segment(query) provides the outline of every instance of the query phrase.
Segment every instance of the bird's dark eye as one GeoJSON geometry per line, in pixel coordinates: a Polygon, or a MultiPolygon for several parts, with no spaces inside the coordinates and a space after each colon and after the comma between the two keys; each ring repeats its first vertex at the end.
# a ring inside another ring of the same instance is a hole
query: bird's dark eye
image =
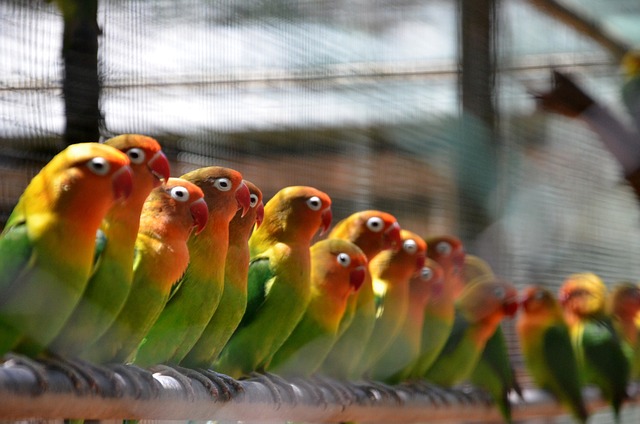
{"type": "Polygon", "coordinates": [[[87,162],[86,165],[94,174],[101,176],[107,175],[110,169],[110,165],[108,161],[104,158],[100,157],[95,157],[87,162]]]}
{"type": "Polygon", "coordinates": [[[215,180],[214,185],[217,189],[224,192],[228,191],[232,188],[232,184],[230,180],[227,178],[219,178],[215,180]]]}
{"type": "Polygon", "coordinates": [[[384,224],[382,219],[378,217],[373,217],[368,219],[366,224],[368,229],[374,232],[380,232],[384,228],[384,224]]]}
{"type": "Polygon", "coordinates": [[[259,199],[257,195],[255,194],[251,194],[250,197],[250,207],[255,207],[258,203],[259,199]]]}
{"type": "Polygon", "coordinates": [[[452,247],[450,243],[446,242],[439,242],[436,246],[436,250],[439,254],[444,255],[448,255],[452,252],[452,247]]]}
{"type": "Polygon", "coordinates": [[[307,199],[306,203],[311,210],[315,211],[319,211],[322,206],[322,202],[320,198],[316,196],[313,196],[308,199],[307,199]]]}
{"type": "Polygon", "coordinates": [[[185,187],[179,186],[175,186],[177,187],[173,187],[170,191],[170,194],[172,198],[180,202],[184,202],[188,201],[190,196],[188,191],[185,187]]]}
{"type": "Polygon", "coordinates": [[[142,164],[145,160],[145,153],[142,149],[138,148],[132,148],[126,151],[126,153],[129,158],[131,163],[136,164],[142,164]]]}
{"type": "Polygon", "coordinates": [[[339,253],[337,256],[337,262],[344,267],[346,267],[350,265],[351,261],[351,259],[349,255],[345,253],[339,253]]]}
{"type": "Polygon", "coordinates": [[[417,252],[418,247],[416,242],[412,239],[408,239],[404,241],[403,245],[403,249],[406,253],[413,254],[417,252]]]}
{"type": "Polygon", "coordinates": [[[493,292],[497,299],[504,299],[505,295],[506,297],[506,292],[504,288],[505,287],[497,286],[499,287],[495,287],[493,292]]]}

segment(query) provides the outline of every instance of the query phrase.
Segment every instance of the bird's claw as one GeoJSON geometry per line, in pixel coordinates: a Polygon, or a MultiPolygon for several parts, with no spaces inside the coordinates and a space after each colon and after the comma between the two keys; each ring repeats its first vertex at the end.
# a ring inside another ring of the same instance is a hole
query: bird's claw
{"type": "Polygon", "coordinates": [[[184,368],[159,364],[150,368],[150,371],[156,374],[171,377],[178,381],[179,384],[185,389],[187,398],[188,400],[193,401],[195,400],[195,392],[190,378],[181,372],[184,368]]]}
{"type": "Polygon", "coordinates": [[[2,366],[8,368],[18,366],[26,368],[33,373],[37,383],[31,393],[33,396],[43,394],[49,387],[49,379],[46,368],[43,364],[28,357],[12,353],[7,353],[4,357],[4,361],[2,366]]]}
{"type": "Polygon", "coordinates": [[[209,389],[211,394],[219,400],[228,401],[232,399],[240,393],[244,393],[244,389],[238,381],[229,376],[214,371],[209,369],[198,369],[197,371],[204,377],[206,378],[207,384],[202,383],[209,389]]]}

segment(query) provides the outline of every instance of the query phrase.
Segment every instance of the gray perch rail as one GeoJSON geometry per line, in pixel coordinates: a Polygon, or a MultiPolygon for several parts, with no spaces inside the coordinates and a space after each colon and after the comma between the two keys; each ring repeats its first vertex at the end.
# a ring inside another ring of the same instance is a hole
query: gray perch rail
{"type": "MultiPolygon", "coordinates": [[[[100,419],[180,420],[257,421],[262,423],[291,421],[300,422],[390,422],[399,423],[422,422],[501,422],[500,415],[485,392],[472,387],[445,389],[424,382],[391,386],[369,381],[345,382],[322,378],[300,379],[283,379],[275,375],[259,375],[243,380],[236,380],[209,370],[194,370],[159,366],[147,371],[127,364],[104,367],[60,361],[33,362],[11,357],[0,366],[0,420],[55,420],[67,418],[100,419]]],[[[538,390],[525,390],[524,400],[514,400],[513,413],[515,419],[560,415],[564,413],[553,399],[538,390]]],[[[592,412],[606,407],[594,390],[586,390],[592,412]]]]}

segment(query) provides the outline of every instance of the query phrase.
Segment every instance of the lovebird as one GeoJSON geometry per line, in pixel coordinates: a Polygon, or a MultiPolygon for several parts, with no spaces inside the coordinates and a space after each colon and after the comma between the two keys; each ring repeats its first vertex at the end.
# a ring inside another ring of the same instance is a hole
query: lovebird
{"type": "MultiPolygon", "coordinates": [[[[513,391],[522,397],[522,391],[515,374],[509,353],[506,338],[501,325],[500,325],[486,343],[481,356],[469,379],[472,384],[486,390],[490,393],[503,417],[506,423],[512,422],[511,409],[511,403],[508,396],[513,391]]],[[[466,253],[463,268],[463,281],[467,286],[483,279],[493,279],[495,275],[489,264],[479,257],[466,253]]]]}
{"type": "Polygon", "coordinates": [[[541,287],[529,286],[523,292],[523,298],[521,304],[522,311],[517,321],[516,330],[525,365],[535,384],[539,387],[552,393],[564,407],[568,409],[575,418],[584,424],[589,416],[582,394],[582,380],[577,365],[577,361],[571,341],[568,327],[564,319],[561,307],[551,291],[541,287]]]}
{"type": "MultiPolygon", "coordinates": [[[[338,339],[334,344],[320,368],[320,373],[343,380],[353,379],[357,377],[355,372],[366,345],[365,341],[369,339],[375,325],[376,309],[371,276],[367,268],[362,288],[348,299],[346,309],[340,324],[338,339]]],[[[365,254],[369,262],[381,251],[387,249],[400,249],[402,245],[400,234],[400,226],[394,216],[386,212],[375,210],[367,210],[354,213],[337,223],[328,235],[329,238],[337,238],[350,241],[357,245],[365,254]]]]}
{"type": "Polygon", "coordinates": [[[135,257],[131,290],[122,309],[106,332],[95,342],[81,352],[81,357],[96,363],[122,363],[129,362],[140,343],[159,315],[167,301],[172,288],[184,273],[189,261],[189,253],[187,241],[192,232],[199,233],[205,228],[209,214],[202,190],[191,182],[178,178],[168,178],[165,184],[152,190],[143,206],[135,248],[135,257]]]}
{"type": "Polygon", "coordinates": [[[620,282],[614,286],[609,298],[608,307],[608,314],[612,319],[614,328],[622,344],[623,350],[629,361],[631,367],[630,372],[630,378],[636,381],[640,376],[640,342],[638,322],[640,309],[640,287],[634,283],[626,282],[620,282]]]}
{"type": "Polygon", "coordinates": [[[485,279],[477,282],[465,288],[456,302],[455,321],[445,345],[434,362],[424,375],[424,379],[441,386],[450,387],[468,380],[478,362],[487,341],[495,331],[504,317],[513,317],[517,311],[518,307],[517,290],[511,283],[495,279],[485,279]]]}
{"type": "Polygon", "coordinates": [[[385,353],[377,362],[374,367],[374,377],[387,383],[395,384],[404,380],[403,370],[415,361],[420,352],[422,332],[422,328],[424,321],[424,311],[431,296],[438,296],[441,292],[445,283],[443,268],[436,262],[427,258],[422,269],[415,273],[409,281],[409,304],[405,321],[393,343],[385,353]]]}
{"type": "Polygon", "coordinates": [[[306,186],[290,186],[279,190],[264,206],[264,221],[252,234],[249,240],[251,257],[248,280],[248,298],[246,311],[240,324],[222,351],[215,367],[218,371],[235,378],[266,369],[272,357],[289,336],[303,315],[310,300],[310,248],[312,240],[318,230],[327,231],[332,221],[331,200],[327,194],[315,188],[306,186]]]}
{"type": "Polygon", "coordinates": [[[247,303],[247,284],[250,256],[248,241],[254,227],[259,227],[264,217],[264,206],[260,189],[254,184],[246,180],[245,181],[250,193],[250,207],[247,213],[243,215],[243,211],[239,210],[229,224],[229,245],[225,263],[224,290],[218,306],[213,316],[197,342],[180,364],[193,368],[202,368],[206,369],[212,365],[239,324],[245,312],[247,303]]]}
{"type": "Polygon", "coordinates": [[[458,237],[451,235],[427,237],[427,257],[433,260],[443,268],[445,281],[440,292],[430,298],[425,308],[422,329],[420,353],[414,362],[402,372],[404,379],[420,379],[436,359],[447,340],[453,327],[455,312],[455,302],[465,285],[462,276],[463,269],[466,253],[463,243],[458,237]]]}
{"type": "Polygon", "coordinates": [[[311,376],[322,363],[337,337],[340,323],[346,307],[348,298],[358,291],[364,281],[367,263],[367,257],[358,246],[346,240],[336,239],[324,239],[311,246],[311,297],[305,313],[291,334],[274,355],[267,370],[283,376],[311,376]]]}
{"type": "Polygon", "coordinates": [[[607,292],[607,288],[600,278],[592,273],[581,273],[572,275],[565,279],[560,289],[559,297],[569,328],[573,346],[575,350],[579,370],[585,383],[595,385],[600,389],[602,397],[611,405],[616,421],[619,421],[619,413],[624,400],[628,398],[627,389],[630,373],[630,365],[624,353],[620,339],[614,330],[612,320],[605,314],[607,292]]]}
{"type": "Polygon", "coordinates": [[[127,155],[112,147],[94,143],[72,144],[52,158],[29,183],[11,214],[0,237],[0,349],[0,355],[12,350],[30,356],[40,354],[59,332],[77,304],[86,286],[93,266],[97,231],[108,210],[114,203],[125,199],[132,192],[133,178],[127,155]]]}
{"type": "Polygon", "coordinates": [[[466,253],[465,255],[462,270],[462,278],[465,285],[477,278],[491,278],[495,277],[493,270],[487,262],[478,256],[466,253]]]}
{"type": "Polygon", "coordinates": [[[409,306],[409,282],[412,276],[423,268],[425,262],[427,246],[425,241],[418,235],[408,230],[401,229],[402,248],[398,250],[392,249],[384,250],[373,258],[369,265],[369,270],[371,274],[376,306],[376,319],[373,332],[368,340],[362,357],[358,366],[359,373],[373,379],[382,379],[387,372],[382,365],[378,368],[374,367],[378,361],[393,343],[405,322],[409,306]]]}
{"type": "Polygon", "coordinates": [[[229,224],[239,208],[248,211],[250,200],[250,193],[239,172],[225,167],[212,166],[196,169],[180,177],[198,186],[203,191],[209,214],[207,225],[199,234],[191,234],[188,240],[189,264],[184,274],[173,290],[166,305],[140,345],[133,362],[139,366],[146,367],[158,364],[177,365],[195,344],[217,308],[224,286],[224,270],[229,239],[229,224]]]}
{"type": "Polygon", "coordinates": [[[132,284],[134,259],[134,246],[138,232],[141,211],[144,203],[152,189],[168,179],[170,174],[170,166],[158,142],[152,138],[136,134],[125,134],[107,140],[104,144],[112,146],[128,155],[133,173],[133,189],[131,194],[125,201],[115,203],[109,210],[101,225],[101,235],[98,242],[97,262],[83,294],[73,313],[60,332],[48,348],[53,352],[66,356],[76,356],[85,348],[97,340],[111,324],[123,306],[132,284]]]}

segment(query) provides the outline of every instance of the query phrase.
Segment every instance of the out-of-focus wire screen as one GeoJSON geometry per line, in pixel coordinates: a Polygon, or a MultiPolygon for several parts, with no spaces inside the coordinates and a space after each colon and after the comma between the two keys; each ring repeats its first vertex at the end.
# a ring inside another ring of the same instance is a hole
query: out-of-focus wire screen
{"type": "MultiPolygon", "coordinates": [[[[556,66],[572,74],[592,94],[628,123],[620,98],[622,77],[617,64],[599,45],[521,0],[497,2],[495,97],[498,129],[494,132],[461,109],[459,90],[459,2],[446,0],[385,2],[356,0],[276,1],[235,0],[100,0],[98,13],[100,74],[102,79],[101,109],[104,117],[103,137],[134,131],[156,137],[171,157],[174,176],[207,164],[232,167],[262,188],[267,198],[286,185],[313,185],[332,195],[335,221],[361,209],[381,209],[397,215],[401,225],[426,237],[443,233],[459,234],[470,252],[489,260],[497,273],[521,286],[533,282],[556,288],[567,274],[580,271],[595,271],[608,283],[640,280],[640,207],[619,168],[593,132],[581,122],[539,112],[529,91],[549,87],[550,69],[556,66]]],[[[0,3],[0,208],[4,222],[25,185],[49,157],[63,146],[64,114],[61,86],[64,72],[61,59],[63,20],[54,2],[10,0],[0,3]]],[[[640,15],[640,6],[626,1],[618,4],[617,23],[640,15]]],[[[583,9],[610,14],[613,7],[606,1],[592,1],[583,9]]],[[[625,34],[640,41],[638,33],[625,34]]]]}

